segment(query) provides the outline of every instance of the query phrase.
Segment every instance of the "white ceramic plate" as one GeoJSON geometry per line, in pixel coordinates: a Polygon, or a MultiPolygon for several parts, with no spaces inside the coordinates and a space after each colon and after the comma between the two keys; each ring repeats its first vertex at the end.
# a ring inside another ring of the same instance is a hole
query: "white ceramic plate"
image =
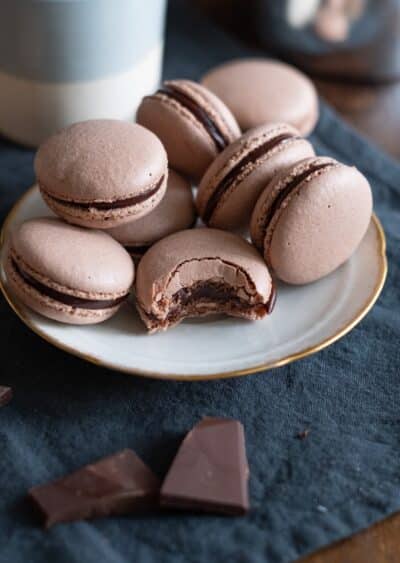
{"type": "Polygon", "coordinates": [[[382,290],[387,270],[384,233],[378,219],[374,216],[364,240],[351,260],[329,276],[315,283],[301,287],[279,284],[277,303],[273,314],[262,321],[252,322],[238,319],[217,317],[200,320],[188,320],[164,333],[148,336],[131,303],[126,303],[116,316],[102,324],[84,327],[64,325],[39,316],[22,305],[9,290],[3,268],[4,251],[9,231],[25,219],[51,214],[41,199],[38,189],[34,187],[26,193],[9,214],[2,231],[0,280],[3,293],[16,314],[37,334],[55,346],[94,363],[117,370],[157,378],[190,380],[220,378],[246,374],[279,366],[312,354],[331,344],[349,332],[370,310],[382,290]]]}

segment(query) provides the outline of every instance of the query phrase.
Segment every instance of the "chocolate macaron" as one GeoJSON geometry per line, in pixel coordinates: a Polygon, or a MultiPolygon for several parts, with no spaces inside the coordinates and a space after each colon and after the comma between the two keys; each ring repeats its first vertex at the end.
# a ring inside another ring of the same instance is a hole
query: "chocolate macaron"
{"type": "Polygon", "coordinates": [[[252,245],[237,235],[227,232],[213,229],[197,228],[176,233],[156,243],[144,256],[138,265],[135,289],[138,310],[146,326],[150,332],[167,329],[186,318],[218,313],[254,320],[261,319],[272,311],[275,300],[275,291],[271,277],[263,259],[252,245]]]}
{"type": "Polygon", "coordinates": [[[155,94],[144,98],[138,109],[136,121],[155,133],[162,140],[167,152],[170,166],[185,175],[198,180],[212,161],[226,146],[240,136],[240,129],[232,114],[222,101],[206,88],[194,82],[187,80],[175,80],[165,82],[155,94]]]}
{"type": "Polygon", "coordinates": [[[251,221],[251,237],[255,245],[264,255],[266,262],[281,280],[294,284],[305,284],[316,280],[332,272],[349,258],[359,245],[368,227],[372,211],[372,195],[368,181],[356,168],[344,165],[331,158],[325,157],[315,157],[306,159],[283,172],[270,183],[260,197],[255,207],[251,221]]]}
{"type": "Polygon", "coordinates": [[[247,226],[255,204],[260,194],[275,174],[296,162],[307,157],[314,155],[314,151],[310,143],[300,136],[299,132],[290,125],[282,124],[268,124],[249,131],[228,147],[217,157],[207,170],[200,183],[196,201],[199,213],[205,223],[209,226],[224,229],[235,229],[247,226]]]}
{"type": "Polygon", "coordinates": [[[70,324],[90,324],[102,322],[115,314],[128,296],[134,277],[134,265],[129,255],[123,247],[110,236],[102,231],[90,230],[67,224],[57,219],[49,218],[28,220],[12,233],[5,269],[10,287],[24,304],[46,317],[70,324]]]}
{"type": "Polygon", "coordinates": [[[223,100],[235,116],[240,126],[244,130],[266,123],[277,122],[289,123],[298,129],[302,135],[308,135],[314,127],[318,118],[318,100],[316,90],[309,78],[294,67],[279,61],[259,58],[261,59],[239,59],[223,64],[208,72],[202,79],[202,83],[223,100]]]}
{"type": "Polygon", "coordinates": [[[149,214],[137,220],[109,229],[108,233],[121,243],[136,261],[157,241],[175,232],[193,227],[196,220],[196,212],[190,182],[172,170],[169,169],[167,191],[160,204],[149,214]]]}
{"type": "Polygon", "coordinates": [[[167,158],[166,153],[159,139],[152,133],[139,125],[122,121],[102,119],[77,123],[56,133],[40,146],[35,159],[35,170],[39,186],[43,197],[48,206],[58,215],[70,223],[96,228],[106,228],[136,219],[148,213],[162,200],[167,184],[167,158]]]}

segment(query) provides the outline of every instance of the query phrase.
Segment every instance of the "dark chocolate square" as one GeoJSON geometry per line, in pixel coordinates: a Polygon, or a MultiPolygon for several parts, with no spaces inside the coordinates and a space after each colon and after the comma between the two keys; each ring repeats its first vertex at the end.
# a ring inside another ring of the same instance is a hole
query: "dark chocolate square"
{"type": "Polygon", "coordinates": [[[249,509],[248,486],[249,471],[246,457],[244,431],[241,423],[234,420],[222,418],[205,418],[188,433],[183,442],[162,485],[160,497],[161,505],[181,509],[209,512],[222,513],[228,515],[242,515],[249,509]]]}
{"type": "Polygon", "coordinates": [[[152,508],[158,505],[159,491],[160,484],[158,479],[153,473],[132,450],[127,449],[88,465],[65,477],[51,483],[35,487],[29,491],[29,495],[45,518],[45,526],[49,527],[56,523],[131,512],[152,508]]]}

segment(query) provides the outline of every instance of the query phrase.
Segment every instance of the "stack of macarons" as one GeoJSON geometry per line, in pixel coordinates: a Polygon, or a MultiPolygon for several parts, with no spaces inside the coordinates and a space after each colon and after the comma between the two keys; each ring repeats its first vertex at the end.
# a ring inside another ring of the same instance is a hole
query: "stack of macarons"
{"type": "Polygon", "coordinates": [[[34,310],[57,321],[80,324],[101,322],[114,315],[133,289],[137,310],[149,332],[167,329],[187,317],[221,313],[252,320],[261,319],[272,312],[276,298],[277,279],[292,284],[310,283],[330,273],[350,257],[367,231],[372,211],[372,197],[368,182],[359,171],[327,157],[316,156],[311,142],[302,136],[310,133],[318,118],[317,96],[311,82],[296,69],[273,60],[240,60],[220,66],[206,75],[201,84],[187,80],[166,81],[156,93],[144,98],[137,111],[137,124],[105,119],[77,123],[53,135],[39,148],[34,165],[40,191],[49,208],[60,218],[30,219],[12,234],[6,266],[8,281],[20,299],[34,310]],[[191,185],[198,187],[194,202],[191,185]],[[197,213],[203,222],[195,228],[197,213]]]}

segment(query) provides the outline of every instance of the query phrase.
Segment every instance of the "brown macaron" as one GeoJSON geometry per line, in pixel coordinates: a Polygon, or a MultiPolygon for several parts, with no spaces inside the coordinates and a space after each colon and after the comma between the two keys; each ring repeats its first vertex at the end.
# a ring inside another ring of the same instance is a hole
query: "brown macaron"
{"type": "Polygon", "coordinates": [[[247,132],[223,151],[209,167],[200,183],[196,201],[199,214],[208,226],[229,230],[239,229],[247,226],[255,204],[260,194],[272,178],[282,170],[296,162],[314,154],[313,146],[300,135],[296,129],[286,124],[268,124],[251,130],[247,132]]]}
{"type": "Polygon", "coordinates": [[[295,67],[277,60],[260,58],[250,59],[243,58],[227,62],[211,70],[203,77],[201,82],[224,101],[236,118],[243,131],[266,123],[281,122],[290,124],[300,131],[301,135],[308,135],[313,129],[318,119],[319,110],[317,93],[315,87],[309,78],[295,67]]]}
{"type": "Polygon", "coordinates": [[[157,241],[175,232],[193,227],[196,220],[196,212],[190,182],[172,170],[169,169],[167,191],[160,204],[149,214],[137,220],[109,229],[108,233],[125,247],[135,261],[139,261],[145,252],[157,241]]]}
{"type": "Polygon", "coordinates": [[[143,257],[138,266],[135,290],[138,310],[146,326],[150,332],[166,329],[177,324],[185,318],[220,313],[252,320],[261,319],[272,311],[275,300],[275,291],[271,277],[264,261],[255,248],[242,238],[229,232],[205,228],[197,228],[176,233],[156,243],[143,257]]]}
{"type": "Polygon", "coordinates": [[[103,231],[91,230],[71,225],[54,218],[39,218],[26,221],[12,233],[5,268],[10,287],[22,302],[35,311],[49,318],[68,324],[92,324],[102,322],[116,313],[128,296],[134,277],[134,266],[129,255],[119,243],[103,231]]]}
{"type": "Polygon", "coordinates": [[[168,170],[166,153],[159,139],[152,133],[139,125],[123,121],[108,119],[99,119],[76,123],[56,133],[40,146],[35,159],[35,171],[42,196],[46,203],[55,213],[68,222],[87,227],[104,229],[131,221],[149,213],[161,200],[166,190],[168,170]]]}
{"type": "Polygon", "coordinates": [[[230,111],[221,100],[206,88],[195,82],[187,80],[175,80],[164,82],[160,89],[152,95],[144,98],[137,111],[137,122],[154,132],[161,140],[166,149],[170,166],[179,172],[195,180],[200,179],[205,170],[213,160],[226,146],[240,136],[240,130],[238,124],[230,111]]]}
{"type": "Polygon", "coordinates": [[[332,272],[349,258],[359,245],[369,225],[372,211],[372,195],[368,180],[354,167],[347,166],[329,157],[314,157],[303,160],[274,178],[261,195],[254,209],[251,221],[251,237],[254,244],[264,255],[266,261],[278,278],[292,284],[303,284],[312,282],[332,272]]]}

